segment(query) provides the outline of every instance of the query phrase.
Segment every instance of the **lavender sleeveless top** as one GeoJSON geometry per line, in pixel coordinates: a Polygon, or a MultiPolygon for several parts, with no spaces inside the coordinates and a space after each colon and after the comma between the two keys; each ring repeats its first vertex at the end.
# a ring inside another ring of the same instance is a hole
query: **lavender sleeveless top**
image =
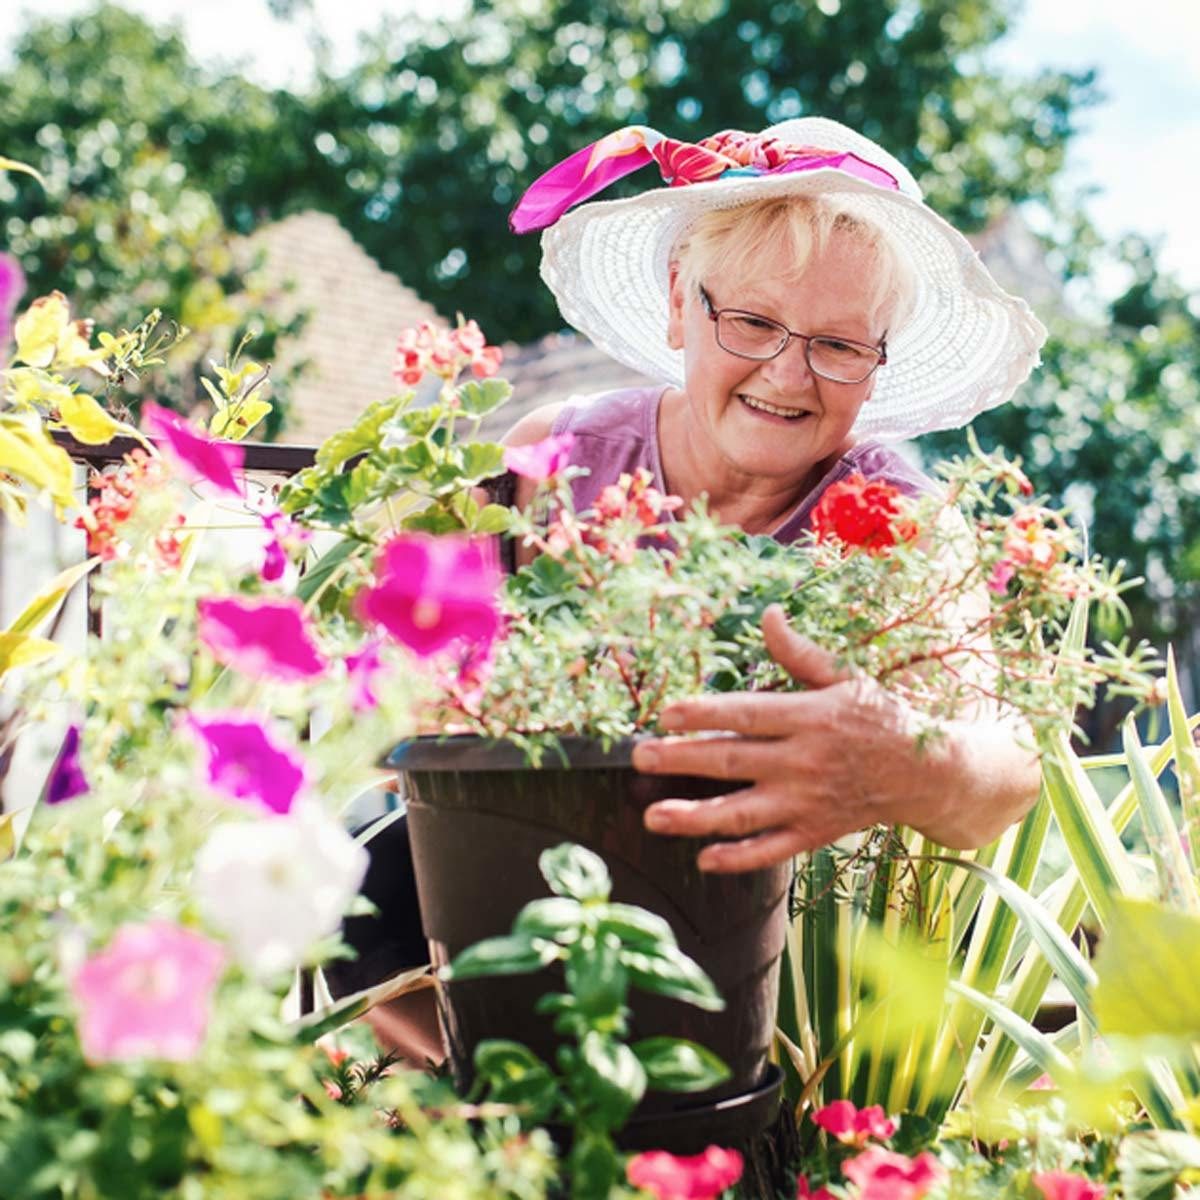
{"type": "MultiPolygon", "coordinates": [[[[617,390],[565,405],[554,421],[552,434],[572,433],[575,439],[570,453],[570,464],[589,468],[590,474],[572,481],[575,510],[581,512],[593,506],[603,486],[616,482],[620,474],[644,468],[652,474],[654,487],[666,493],[658,442],[658,409],[666,386],[617,390]]],[[[909,496],[932,491],[936,485],[892,449],[870,440],[850,448],[771,534],[782,543],[794,542],[809,526],[811,511],[828,486],[854,473],[890,483],[909,496]]]]}

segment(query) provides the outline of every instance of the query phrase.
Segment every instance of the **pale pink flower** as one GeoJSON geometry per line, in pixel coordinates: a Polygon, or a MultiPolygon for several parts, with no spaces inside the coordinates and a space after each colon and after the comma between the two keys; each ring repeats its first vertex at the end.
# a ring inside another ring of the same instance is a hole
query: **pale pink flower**
{"type": "Polygon", "coordinates": [[[80,1010],[79,1033],[85,1057],[94,1062],[146,1057],[182,1061],[193,1059],[200,1047],[209,1021],[211,997],[226,957],[220,946],[203,935],[162,919],[120,928],[106,949],[88,958],[72,978],[72,992],[80,1010]]]}
{"type": "Polygon", "coordinates": [[[206,598],[198,603],[198,637],[218,661],[252,678],[266,676],[289,682],[312,678],[324,672],[326,664],[315,643],[300,601],[296,598],[232,597],[206,598]]]}
{"type": "Polygon", "coordinates": [[[207,482],[222,493],[243,497],[244,485],[239,478],[244,466],[244,448],[234,443],[214,440],[195,430],[183,418],[148,400],[143,406],[143,419],[147,430],[189,478],[207,482]]]}
{"type": "Polygon", "coordinates": [[[650,1151],[638,1154],[627,1163],[626,1176],[630,1185],[649,1192],[659,1200],[712,1200],[740,1179],[743,1171],[743,1158],[739,1152],[713,1145],[697,1156],[677,1156],[664,1151],[650,1151]]]}
{"type": "Polygon", "coordinates": [[[1073,1173],[1058,1170],[1033,1174],[1033,1181],[1047,1200],[1101,1200],[1106,1194],[1105,1186],[1073,1173]]]}
{"type": "Polygon", "coordinates": [[[1063,550],[1055,531],[1046,525],[1047,512],[1035,506],[1026,506],[1017,510],[1010,519],[1004,546],[1004,555],[1018,566],[1032,566],[1043,570],[1049,568],[1062,556],[1063,550]]]}
{"type": "Polygon", "coordinates": [[[457,641],[487,646],[496,636],[501,626],[497,595],[501,574],[489,547],[479,540],[457,535],[435,537],[424,534],[402,534],[388,541],[376,560],[376,583],[359,593],[357,604],[359,615],[366,622],[381,625],[390,635],[422,657],[428,657],[457,641]]]}
{"type": "Polygon", "coordinates": [[[575,438],[571,432],[552,435],[536,443],[529,445],[507,447],[504,452],[504,465],[506,469],[526,478],[539,482],[550,479],[557,475],[568,465],[575,438]]]}
{"type": "Polygon", "coordinates": [[[1016,571],[1016,565],[1012,560],[1006,558],[998,560],[988,581],[988,589],[995,594],[1004,595],[1007,591],[1008,585],[1016,571]]]}
{"type": "Polygon", "coordinates": [[[946,1172],[934,1155],[927,1151],[914,1158],[875,1146],[843,1164],[843,1174],[858,1187],[857,1200],[917,1200],[945,1178],[946,1172]]]}
{"type": "Polygon", "coordinates": [[[279,814],[287,814],[306,783],[305,765],[301,756],[258,720],[231,714],[189,715],[187,721],[198,737],[206,760],[208,784],[226,798],[279,814]]]}
{"type": "Polygon", "coordinates": [[[845,1144],[863,1145],[872,1138],[887,1140],[896,1132],[897,1122],[887,1117],[880,1105],[874,1105],[858,1110],[849,1100],[836,1100],[813,1113],[814,1123],[845,1144]]]}

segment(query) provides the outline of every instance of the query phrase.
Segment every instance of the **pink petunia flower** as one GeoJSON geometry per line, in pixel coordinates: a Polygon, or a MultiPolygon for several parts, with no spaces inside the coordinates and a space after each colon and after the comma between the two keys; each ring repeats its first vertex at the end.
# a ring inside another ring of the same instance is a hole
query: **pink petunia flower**
{"type": "Polygon", "coordinates": [[[927,1151],[913,1158],[875,1146],[843,1164],[843,1174],[858,1187],[858,1200],[917,1200],[946,1177],[946,1172],[934,1155],[927,1151]]]}
{"type": "Polygon", "coordinates": [[[276,582],[283,578],[289,562],[290,553],[298,549],[310,539],[310,534],[280,510],[259,513],[267,537],[260,576],[265,582],[276,582]]]}
{"type": "Polygon", "coordinates": [[[184,472],[192,479],[206,481],[220,492],[242,498],[244,494],[244,486],[239,477],[244,465],[244,449],[238,444],[211,439],[196,431],[184,418],[148,400],[142,407],[145,428],[184,472]]]}
{"type": "Polygon", "coordinates": [[[348,674],[351,707],[356,712],[364,712],[376,708],[379,702],[376,686],[380,678],[388,673],[381,657],[381,642],[371,640],[359,651],[346,657],[345,662],[348,674]]]}
{"type": "Polygon", "coordinates": [[[845,1100],[836,1100],[816,1111],[813,1116],[814,1122],[841,1142],[852,1145],[865,1145],[869,1139],[887,1140],[897,1131],[897,1122],[886,1116],[881,1106],[875,1104],[858,1111],[852,1102],[845,1100]]]}
{"type": "Polygon", "coordinates": [[[836,1200],[833,1194],[823,1186],[811,1191],[807,1179],[802,1176],[797,1177],[796,1200],[836,1200]]]}
{"type": "Polygon", "coordinates": [[[160,920],[120,928],[106,949],[88,958],[72,979],[71,988],[80,1010],[79,1031],[84,1054],[93,1063],[143,1057],[183,1061],[192,1059],[200,1048],[209,1020],[212,993],[226,957],[220,946],[206,937],[168,921],[160,920]]]}
{"type": "Polygon", "coordinates": [[[531,445],[506,447],[504,454],[504,467],[521,476],[540,482],[550,479],[559,474],[569,463],[570,452],[576,437],[568,432],[557,435],[553,435],[531,445]]]}
{"type": "Polygon", "coordinates": [[[206,716],[189,715],[187,720],[199,739],[206,758],[207,780],[210,786],[227,798],[261,808],[273,813],[287,814],[304,786],[306,777],[304,762],[300,755],[259,721],[230,714],[206,716]]]}
{"type": "Polygon", "coordinates": [[[712,1145],[699,1155],[679,1157],[664,1151],[649,1151],[637,1155],[628,1162],[626,1169],[627,1180],[633,1186],[650,1192],[659,1200],[711,1200],[740,1180],[743,1170],[743,1159],[740,1152],[712,1145]]]}
{"type": "Polygon", "coordinates": [[[288,682],[313,678],[323,673],[327,665],[315,643],[300,600],[293,598],[222,597],[202,599],[198,605],[198,636],[217,660],[251,678],[266,676],[288,682]]]}
{"type": "Polygon", "coordinates": [[[989,590],[995,594],[1004,595],[1007,591],[1009,583],[1016,571],[1016,565],[1012,560],[1005,558],[997,561],[987,584],[989,590]]]}
{"type": "Polygon", "coordinates": [[[79,724],[73,724],[67,729],[63,742],[50,770],[45,787],[45,803],[52,805],[62,803],[88,793],[90,787],[80,760],[81,730],[79,724]]]}
{"type": "Polygon", "coordinates": [[[1047,1200],[1101,1200],[1107,1193],[1104,1185],[1075,1174],[1058,1170],[1033,1174],[1033,1181],[1047,1200]]]}
{"type": "Polygon", "coordinates": [[[489,547],[479,540],[457,535],[434,537],[424,534],[404,534],[391,539],[382,549],[376,561],[376,583],[359,593],[356,607],[364,622],[377,624],[419,656],[428,657],[459,640],[485,648],[496,638],[500,625],[497,595],[501,574],[489,547]]]}
{"type": "Polygon", "coordinates": [[[12,318],[18,302],[26,287],[25,275],[18,260],[9,253],[0,253],[0,352],[6,347],[11,337],[13,328],[12,318]]]}

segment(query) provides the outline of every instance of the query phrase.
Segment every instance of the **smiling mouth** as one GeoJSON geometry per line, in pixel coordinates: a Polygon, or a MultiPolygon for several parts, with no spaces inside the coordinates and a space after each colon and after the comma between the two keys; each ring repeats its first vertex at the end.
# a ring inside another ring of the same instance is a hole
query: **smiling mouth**
{"type": "Polygon", "coordinates": [[[780,407],[740,393],[737,398],[746,406],[754,410],[793,421],[811,415],[807,410],[800,410],[780,407]]]}

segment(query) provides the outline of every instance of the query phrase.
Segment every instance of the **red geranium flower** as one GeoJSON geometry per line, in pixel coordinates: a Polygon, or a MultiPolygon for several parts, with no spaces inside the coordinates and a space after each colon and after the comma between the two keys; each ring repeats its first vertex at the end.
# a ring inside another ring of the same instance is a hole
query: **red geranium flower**
{"type": "Polygon", "coordinates": [[[896,1132],[897,1122],[887,1117],[880,1105],[874,1105],[858,1110],[851,1101],[837,1099],[814,1113],[813,1121],[843,1143],[854,1145],[864,1145],[871,1137],[885,1141],[896,1132]]]}
{"type": "Polygon", "coordinates": [[[1048,1171],[1034,1174],[1033,1181],[1048,1200],[1102,1200],[1106,1193],[1104,1185],[1093,1182],[1085,1177],[1062,1171],[1048,1171]]]}
{"type": "Polygon", "coordinates": [[[627,1163],[627,1181],[633,1186],[650,1192],[659,1200],[712,1200],[740,1179],[743,1171],[743,1159],[739,1152],[710,1145],[702,1154],[680,1157],[664,1151],[649,1151],[637,1155],[627,1163]]]}
{"type": "Polygon", "coordinates": [[[882,480],[869,480],[857,473],[830,486],[820,498],[812,513],[812,527],[819,541],[837,539],[848,547],[861,548],[872,554],[881,554],[894,545],[914,540],[917,534],[916,522],[903,516],[902,503],[905,495],[896,487],[882,480]]]}
{"type": "Polygon", "coordinates": [[[945,1170],[931,1153],[925,1152],[913,1158],[876,1146],[849,1160],[843,1166],[844,1175],[858,1187],[858,1200],[918,1200],[945,1177],[945,1170]]]}

